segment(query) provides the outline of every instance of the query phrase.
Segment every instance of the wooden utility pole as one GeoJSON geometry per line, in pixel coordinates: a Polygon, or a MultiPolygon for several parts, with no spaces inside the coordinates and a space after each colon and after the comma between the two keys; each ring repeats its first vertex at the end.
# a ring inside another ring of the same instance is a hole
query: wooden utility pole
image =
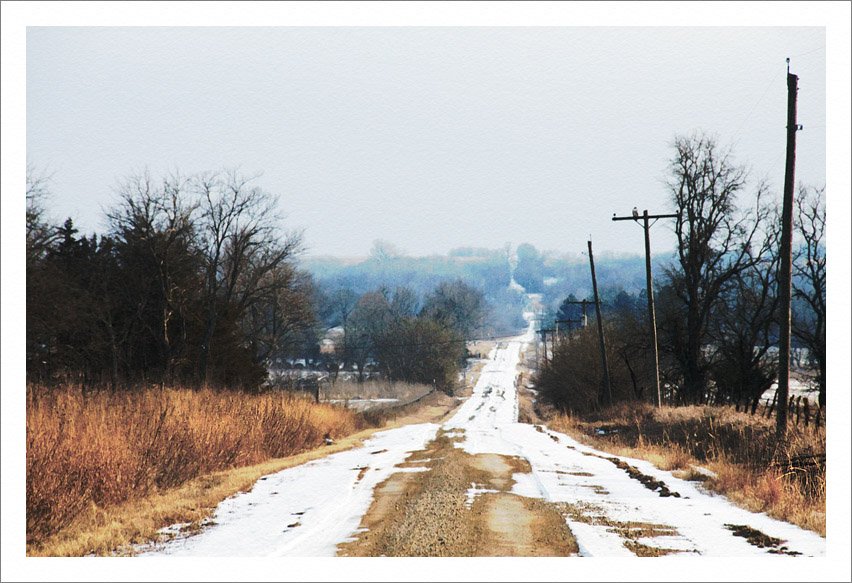
{"type": "Polygon", "coordinates": [[[570,301],[566,300],[562,303],[567,304],[573,304],[582,305],[583,317],[583,327],[587,327],[587,311],[586,309],[588,304],[593,303],[586,299],[584,299],[580,301],[570,301]]]}
{"type": "MultiPolygon", "coordinates": [[[[672,218],[676,218],[680,214],[649,215],[647,209],[643,213],[642,218],[644,222],[645,249],[646,261],[646,293],[648,301],[649,324],[652,342],[652,349],[654,365],[655,385],[654,397],[656,406],[660,407],[662,403],[659,376],[659,365],[657,339],[651,265],[650,240],[649,232],[650,228],[649,219],[672,218]]],[[[638,223],[639,218],[638,211],[634,208],[633,216],[627,217],[617,217],[613,214],[612,221],[627,220],[633,220],[638,223]]]]}
{"type": "Polygon", "coordinates": [[[583,322],[583,320],[575,319],[568,319],[564,320],[555,320],[555,323],[557,331],[557,336],[561,336],[564,337],[565,335],[561,333],[561,329],[559,325],[562,324],[568,324],[568,333],[570,336],[571,329],[571,325],[576,323],[578,324],[583,322]]]}
{"type": "MultiPolygon", "coordinates": [[[[535,347],[536,369],[540,369],[539,343],[537,339],[536,339],[534,343],[535,347]]],[[[538,317],[533,319],[534,322],[539,322],[543,321],[543,318],[538,317]]],[[[540,333],[540,329],[535,332],[540,333]]]]}
{"type": "Polygon", "coordinates": [[[600,344],[604,374],[605,396],[607,404],[612,407],[612,398],[610,382],[604,336],[600,307],[600,303],[598,293],[596,279],[591,240],[589,240],[588,245],[591,273],[593,284],[593,288],[600,344]]]}
{"type": "Polygon", "coordinates": [[[791,325],[791,292],[793,207],[795,164],[796,131],[802,127],[797,124],[797,86],[798,76],[789,73],[789,57],[787,63],[787,127],[786,160],[782,215],[781,255],[778,279],[780,304],[779,309],[780,318],[779,343],[778,384],[776,391],[778,406],[776,418],[776,427],[777,441],[781,442],[786,439],[787,421],[787,404],[789,388],[790,341],[791,325]]]}
{"type": "Polygon", "coordinates": [[[541,335],[544,346],[543,345],[544,359],[546,365],[551,361],[548,357],[547,348],[547,333],[551,333],[555,331],[552,329],[542,329],[538,331],[541,335]]]}

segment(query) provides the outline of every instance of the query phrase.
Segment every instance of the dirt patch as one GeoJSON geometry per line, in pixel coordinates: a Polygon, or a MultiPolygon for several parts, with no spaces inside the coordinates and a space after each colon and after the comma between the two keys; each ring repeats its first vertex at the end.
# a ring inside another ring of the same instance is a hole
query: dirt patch
{"type": "Polygon", "coordinates": [[[781,544],[787,542],[781,539],[769,536],[762,532],[746,525],[741,525],[725,524],[725,527],[732,531],[734,535],[745,538],[751,544],[759,548],[764,548],[769,547],[768,552],[774,554],[785,554],[793,556],[802,554],[797,551],[792,551],[781,544]]]}
{"type": "Polygon", "coordinates": [[[624,546],[632,552],[638,557],[656,557],[679,552],[678,550],[662,548],[645,545],[636,541],[630,540],[624,542],[624,546]]]}
{"type": "Polygon", "coordinates": [[[522,497],[504,493],[483,495],[473,509],[483,521],[485,536],[480,538],[476,556],[534,557],[553,556],[572,556],[578,553],[577,543],[561,514],[551,504],[539,499],[522,497]]]}
{"type": "Polygon", "coordinates": [[[508,493],[513,484],[512,474],[530,471],[529,464],[521,458],[488,454],[474,456],[454,447],[452,438],[442,431],[424,450],[411,454],[402,465],[427,467],[429,471],[413,473],[396,473],[377,487],[372,505],[362,520],[359,533],[352,541],[339,545],[339,556],[415,556],[438,557],[463,556],[568,556],[577,554],[578,547],[559,509],[543,500],[525,498],[508,493]]]}
{"type": "Polygon", "coordinates": [[[642,544],[638,539],[644,539],[669,536],[678,536],[678,532],[675,528],[668,525],[631,521],[624,522],[613,520],[606,516],[602,508],[593,504],[574,504],[562,503],[557,506],[565,515],[573,521],[591,525],[607,527],[607,531],[618,535],[624,540],[623,545],[638,557],[662,556],[668,554],[685,552],[680,550],[642,544]]]}
{"type": "Polygon", "coordinates": [[[627,472],[630,477],[638,481],[651,491],[655,491],[662,497],[680,497],[680,493],[671,491],[665,483],[639,471],[638,469],[615,457],[601,455],[590,452],[580,452],[584,455],[592,457],[596,457],[609,461],[621,469],[627,472]]]}
{"type": "Polygon", "coordinates": [[[496,454],[479,454],[475,456],[471,456],[470,465],[472,469],[480,471],[487,475],[487,482],[490,487],[501,491],[510,490],[513,483],[512,474],[517,473],[531,473],[531,468],[528,461],[522,458],[504,456],[496,454]]]}
{"type": "Polygon", "coordinates": [[[521,423],[536,424],[541,422],[541,420],[535,411],[535,396],[527,389],[520,387],[518,389],[518,421],[521,423]]]}
{"type": "Polygon", "coordinates": [[[625,470],[631,478],[637,480],[647,488],[652,491],[657,491],[661,497],[680,497],[679,492],[672,492],[665,483],[643,473],[636,468],[617,458],[613,457],[605,457],[601,459],[607,459],[621,469],[625,470]]]}

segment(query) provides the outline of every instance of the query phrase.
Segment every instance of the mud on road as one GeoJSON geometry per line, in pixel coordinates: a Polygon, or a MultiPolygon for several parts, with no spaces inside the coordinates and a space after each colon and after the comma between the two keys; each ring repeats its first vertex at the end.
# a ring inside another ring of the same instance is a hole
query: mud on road
{"type": "Polygon", "coordinates": [[[364,517],[354,540],[339,545],[338,556],[404,556],[409,557],[494,556],[570,556],[578,554],[578,546],[566,523],[564,516],[556,506],[543,500],[523,497],[510,493],[513,483],[512,474],[530,472],[527,460],[494,454],[471,455],[453,445],[459,432],[448,434],[440,430],[437,437],[425,450],[412,453],[401,466],[400,470],[376,488],[372,505],[364,517]]]}

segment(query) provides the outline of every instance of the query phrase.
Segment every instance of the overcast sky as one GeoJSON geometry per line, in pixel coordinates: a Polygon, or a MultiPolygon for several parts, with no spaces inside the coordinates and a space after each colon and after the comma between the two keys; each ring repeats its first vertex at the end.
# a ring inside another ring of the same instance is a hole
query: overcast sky
{"type": "MultiPolygon", "coordinates": [[[[50,211],[58,220],[70,215],[84,232],[105,231],[102,208],[114,202],[116,181],[147,168],[156,177],[175,169],[187,173],[238,166],[246,174],[262,173],[256,184],[280,196],[286,229],[303,229],[309,254],[366,255],[375,239],[386,239],[411,255],[443,253],[460,246],[496,247],[524,242],[559,252],[581,252],[590,236],[600,251],[643,253],[642,229],[630,223],[612,223],[612,214],[627,215],[635,205],[652,213],[674,212],[664,182],[674,136],[702,130],[717,135],[721,145],[733,145],[736,159],[749,166],[755,179],[766,178],[780,196],[784,179],[786,106],[785,59],[791,57],[791,71],[799,76],[798,118],[806,129],[797,136],[796,181],[815,186],[826,184],[826,35],[824,27],[328,27],[29,27],[26,37],[26,132],[28,161],[52,175],[50,211]]],[[[651,232],[655,252],[673,250],[674,234],[662,223],[651,232]]],[[[751,189],[741,196],[747,205],[751,189]]]]}

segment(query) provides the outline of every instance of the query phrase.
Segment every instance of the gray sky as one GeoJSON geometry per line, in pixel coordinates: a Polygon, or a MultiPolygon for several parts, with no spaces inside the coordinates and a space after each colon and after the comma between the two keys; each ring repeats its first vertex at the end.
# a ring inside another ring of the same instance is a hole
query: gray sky
{"type": "MultiPolygon", "coordinates": [[[[634,205],[654,213],[672,212],[664,182],[673,136],[703,129],[714,134],[780,194],[783,185],[786,111],[785,57],[799,78],[798,115],[806,130],[798,135],[796,181],[821,187],[826,181],[826,36],[824,27],[554,27],[31,27],[27,34],[27,158],[52,174],[51,212],[58,220],[70,215],[83,231],[105,231],[101,207],[111,205],[117,180],[147,167],[155,177],[175,168],[185,173],[238,166],[247,174],[262,173],[256,184],[280,195],[287,228],[304,229],[309,254],[366,255],[375,239],[386,239],[411,255],[442,253],[459,246],[499,247],[510,241],[562,252],[582,252],[589,234],[600,251],[643,252],[642,230],[631,223],[612,223],[611,214],[627,215],[634,205]]],[[[669,227],[661,224],[651,232],[653,251],[671,251],[675,239],[669,227]]]]}

